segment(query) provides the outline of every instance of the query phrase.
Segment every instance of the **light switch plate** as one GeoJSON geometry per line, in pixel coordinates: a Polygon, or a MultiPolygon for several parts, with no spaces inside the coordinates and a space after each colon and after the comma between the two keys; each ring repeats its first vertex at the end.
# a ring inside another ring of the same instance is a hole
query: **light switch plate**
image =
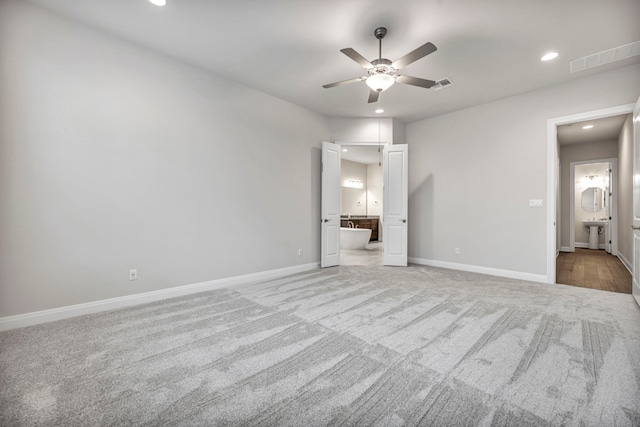
{"type": "Polygon", "coordinates": [[[529,202],[529,207],[541,207],[543,206],[543,202],[542,199],[531,199],[529,202]]]}

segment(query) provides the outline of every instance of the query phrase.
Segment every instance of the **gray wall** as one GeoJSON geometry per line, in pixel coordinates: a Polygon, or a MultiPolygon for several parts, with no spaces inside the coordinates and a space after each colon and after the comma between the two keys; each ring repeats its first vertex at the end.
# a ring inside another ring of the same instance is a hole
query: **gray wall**
{"type": "MultiPolygon", "coordinates": [[[[561,217],[561,247],[570,247],[570,205],[572,202],[570,198],[570,188],[572,184],[570,181],[570,163],[593,160],[618,157],[618,145],[617,140],[612,140],[608,141],[603,141],[561,146],[560,153],[560,177],[561,217]]],[[[575,242],[588,242],[588,235],[586,231],[579,233],[583,227],[579,224],[575,224],[576,229],[575,242]]]]}
{"type": "Polygon", "coordinates": [[[399,120],[394,118],[392,122],[393,130],[393,144],[404,144],[406,139],[405,133],[406,127],[404,123],[399,120]]]}
{"type": "Polygon", "coordinates": [[[624,124],[618,139],[618,193],[619,195],[617,203],[618,207],[618,255],[630,269],[633,259],[633,233],[631,228],[633,217],[632,209],[633,201],[633,124],[632,115],[629,114],[624,124]]]}
{"type": "Polygon", "coordinates": [[[378,164],[369,164],[367,167],[367,214],[370,215],[382,217],[383,211],[383,168],[378,164]]]}
{"type": "Polygon", "coordinates": [[[367,215],[367,165],[349,160],[341,159],[341,215],[367,215]],[[363,189],[345,187],[344,183],[350,179],[356,180],[363,183],[363,189]]]}
{"type": "Polygon", "coordinates": [[[319,261],[319,234],[320,142],[331,137],[326,119],[312,112],[59,17],[23,2],[1,1],[0,6],[0,207],[0,317],[309,263],[319,261]],[[137,267],[140,279],[130,283],[127,270],[137,267]]]}
{"type": "Polygon", "coordinates": [[[542,199],[547,206],[547,123],[549,119],[635,102],[640,92],[640,65],[636,64],[578,80],[440,116],[407,124],[406,137],[409,146],[409,256],[422,259],[465,264],[542,275],[546,275],[547,231],[546,208],[529,208],[529,199],[542,199]],[[460,255],[453,254],[456,247],[461,249],[460,255]]]}

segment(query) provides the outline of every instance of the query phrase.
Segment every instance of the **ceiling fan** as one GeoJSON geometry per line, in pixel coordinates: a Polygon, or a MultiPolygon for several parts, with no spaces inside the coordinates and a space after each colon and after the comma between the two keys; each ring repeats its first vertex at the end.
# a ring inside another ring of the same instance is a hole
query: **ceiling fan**
{"type": "Polygon", "coordinates": [[[342,54],[343,53],[366,69],[368,75],[351,79],[323,85],[324,88],[328,88],[363,81],[369,86],[371,90],[369,95],[368,102],[372,103],[377,101],[380,93],[392,86],[395,82],[427,88],[434,86],[437,82],[430,80],[396,74],[401,68],[418,60],[438,50],[432,43],[428,42],[394,62],[382,57],[382,41],[388,30],[384,27],[380,27],[375,29],[374,34],[379,41],[379,58],[370,62],[352,48],[341,49],[342,54]]]}

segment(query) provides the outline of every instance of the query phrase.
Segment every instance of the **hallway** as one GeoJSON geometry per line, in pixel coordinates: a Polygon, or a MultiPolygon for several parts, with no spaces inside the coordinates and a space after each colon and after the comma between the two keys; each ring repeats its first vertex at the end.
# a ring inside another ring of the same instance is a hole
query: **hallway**
{"type": "Polygon", "coordinates": [[[557,258],[556,267],[556,283],[622,293],[631,294],[631,275],[622,262],[616,257],[609,254],[603,250],[594,250],[579,248],[573,253],[567,252],[561,252],[557,258]]]}

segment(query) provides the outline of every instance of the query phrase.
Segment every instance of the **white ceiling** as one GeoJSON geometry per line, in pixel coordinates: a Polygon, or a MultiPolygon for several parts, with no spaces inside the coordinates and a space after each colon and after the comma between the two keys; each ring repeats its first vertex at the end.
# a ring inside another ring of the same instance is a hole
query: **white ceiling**
{"type": "Polygon", "coordinates": [[[593,120],[588,120],[565,125],[558,126],[557,131],[557,138],[560,145],[565,145],[613,140],[618,139],[623,125],[626,119],[631,114],[625,114],[593,120]],[[586,125],[593,125],[592,129],[582,129],[586,125]]]}
{"type": "Polygon", "coordinates": [[[46,8],[174,57],[328,116],[345,117],[371,117],[375,108],[384,107],[383,117],[394,117],[409,122],[576,79],[640,61],[638,56],[574,74],[569,74],[569,61],[588,55],[640,40],[640,0],[540,0],[534,1],[494,0],[488,1],[466,0],[324,0],[318,1],[282,0],[167,0],[168,5],[160,9],[144,0],[29,0],[46,8]],[[455,86],[438,91],[397,84],[382,94],[377,104],[367,104],[368,89],[363,82],[327,89],[322,88],[323,84],[364,75],[363,68],[341,53],[340,48],[351,47],[370,60],[377,58],[378,46],[372,31],[380,25],[389,30],[383,42],[383,56],[393,61],[430,40],[439,50],[404,68],[403,74],[435,80],[450,77],[455,86]],[[542,63],[539,58],[549,50],[559,50],[560,56],[552,62],[542,63]]]}

